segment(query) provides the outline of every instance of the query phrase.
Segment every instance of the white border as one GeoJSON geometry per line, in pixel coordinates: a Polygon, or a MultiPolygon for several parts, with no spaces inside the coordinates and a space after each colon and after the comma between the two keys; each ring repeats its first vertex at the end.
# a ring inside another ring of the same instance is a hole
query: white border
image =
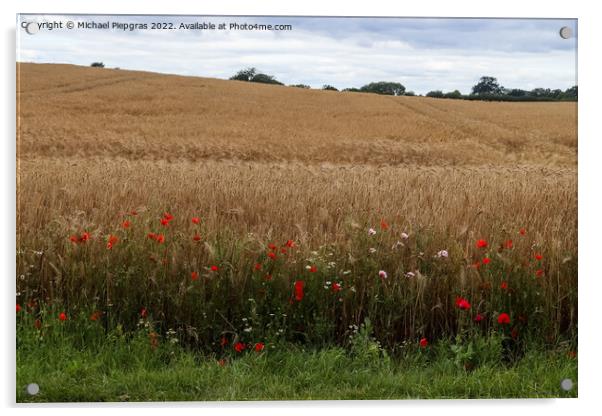
{"type": "MultiPolygon", "coordinates": [[[[3,226],[1,261],[3,267],[0,316],[3,335],[0,344],[2,355],[1,403],[15,411],[14,362],[15,176],[15,30],[16,13],[66,13],[197,14],[365,16],[498,17],[536,17],[579,18],[579,34],[579,253],[579,399],[549,400],[410,401],[388,402],[319,402],[191,403],[134,405],[136,410],[148,414],[164,414],[170,406],[179,413],[212,411],[222,414],[253,414],[262,415],[287,413],[291,415],[343,411],[348,415],[364,414],[370,408],[377,407],[380,412],[434,414],[464,413],[498,415],[524,410],[566,415],[569,411],[586,412],[599,401],[601,340],[599,308],[601,291],[598,253],[602,232],[599,211],[600,203],[600,148],[602,139],[599,135],[601,88],[600,42],[602,38],[601,21],[592,2],[558,1],[527,2],[523,0],[509,0],[497,3],[465,0],[445,1],[392,2],[383,0],[364,2],[309,0],[286,2],[282,0],[222,0],[198,5],[186,0],[149,0],[137,1],[109,0],[84,2],[75,0],[31,0],[11,3],[2,2],[2,78],[3,95],[1,116],[4,129],[0,152],[3,158],[1,168],[3,199],[0,221],[3,226]]],[[[23,407],[19,410],[46,416],[57,414],[80,414],[84,407],[94,407],[85,411],[100,415],[107,412],[107,405],[23,407]]],[[[110,411],[121,414],[131,411],[132,405],[109,405],[110,411]]]]}

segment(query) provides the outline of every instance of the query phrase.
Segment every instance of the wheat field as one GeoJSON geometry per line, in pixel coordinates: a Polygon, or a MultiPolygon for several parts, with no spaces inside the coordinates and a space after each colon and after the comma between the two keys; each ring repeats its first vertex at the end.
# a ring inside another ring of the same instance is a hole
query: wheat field
{"type": "MultiPolygon", "coordinates": [[[[356,243],[370,226],[379,231],[379,265],[401,275],[416,271],[422,276],[445,273],[447,285],[432,283],[432,296],[419,281],[406,293],[398,292],[399,299],[413,298],[407,312],[396,318],[393,307],[381,310],[382,322],[376,322],[377,332],[394,342],[409,335],[453,332],[457,326],[452,297],[463,294],[490,301],[482,292],[483,281],[506,279],[513,273],[526,277],[510,266],[500,245],[511,239],[521,252],[510,257],[519,263],[536,252],[545,254],[545,280],[539,284],[543,295],[532,308],[544,310],[554,335],[576,327],[577,193],[577,103],[564,102],[513,103],[469,101],[311,90],[213,79],[62,65],[20,63],[17,67],[17,288],[24,303],[31,297],[81,307],[77,296],[109,304],[107,291],[82,280],[86,267],[107,261],[106,236],[120,232],[123,220],[130,217],[141,236],[162,230],[157,222],[164,211],[173,213],[177,220],[201,216],[203,245],[198,251],[179,244],[170,255],[178,274],[228,258],[232,278],[241,283],[251,278],[246,264],[253,264],[269,242],[294,240],[300,251],[288,267],[287,285],[298,278],[307,262],[315,252],[330,247],[343,270],[358,264],[356,252],[369,249],[370,243],[356,243]],[[488,256],[499,262],[498,272],[487,274],[470,267],[480,253],[473,245],[478,238],[490,241],[488,256]],[[68,236],[86,231],[104,243],[76,259],[68,236]],[[440,250],[448,250],[454,267],[438,269],[429,260],[440,250]],[[388,250],[407,235],[417,240],[409,253],[388,250]],[[215,248],[227,235],[232,242],[225,254],[215,248]],[[388,327],[400,328],[397,334],[389,335],[388,327]],[[38,261],[33,252],[44,252],[43,260],[38,261]]],[[[351,298],[336,332],[350,323],[359,324],[369,308],[354,310],[351,298]]],[[[189,239],[192,224],[176,221],[169,237],[189,239]]],[[[146,292],[133,295],[140,304],[149,304],[145,283],[146,292]]],[[[133,235],[119,234],[120,241],[133,241],[133,235]]],[[[502,301],[491,301],[498,309],[509,306],[502,301]]],[[[192,305],[179,305],[181,317],[192,305]]],[[[366,277],[356,276],[355,287],[366,277]]],[[[124,261],[141,257],[133,254],[124,261]]]]}

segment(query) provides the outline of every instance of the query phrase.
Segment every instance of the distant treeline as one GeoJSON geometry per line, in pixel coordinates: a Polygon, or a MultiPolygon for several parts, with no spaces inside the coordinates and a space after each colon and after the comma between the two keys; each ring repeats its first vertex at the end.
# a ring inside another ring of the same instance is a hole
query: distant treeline
{"type": "MultiPolygon", "coordinates": [[[[477,84],[473,86],[470,94],[463,94],[457,90],[450,92],[444,92],[440,90],[434,90],[427,93],[426,97],[439,98],[489,101],[578,101],[578,87],[574,86],[565,90],[545,88],[536,88],[531,90],[513,89],[506,88],[500,85],[495,77],[482,76],[477,84]]],[[[378,81],[370,83],[358,88],[344,88],[342,92],[355,92],[374,93],[383,95],[402,96],[415,96],[414,91],[406,91],[405,86],[397,82],[378,81]]],[[[285,85],[273,76],[258,72],[256,68],[251,67],[241,70],[229,79],[234,80],[279,85],[285,85]]],[[[340,91],[336,87],[326,84],[320,89],[331,91],[340,91]]],[[[310,85],[300,84],[294,84],[288,86],[303,89],[310,89],[310,85]]],[[[96,62],[90,66],[99,67],[104,67],[104,63],[96,62]]]]}

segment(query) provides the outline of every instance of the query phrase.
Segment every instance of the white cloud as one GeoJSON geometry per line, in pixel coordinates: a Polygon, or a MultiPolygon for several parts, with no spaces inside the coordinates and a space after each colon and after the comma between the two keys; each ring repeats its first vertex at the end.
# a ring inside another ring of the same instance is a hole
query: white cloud
{"type": "Polygon", "coordinates": [[[495,75],[503,86],[530,89],[535,87],[568,88],[576,83],[576,40],[563,41],[556,31],[562,25],[570,25],[576,32],[576,23],[572,21],[533,20],[388,19],[278,18],[119,16],[20,16],[24,21],[91,21],[150,22],[154,21],[191,22],[251,22],[294,25],[292,31],[269,31],[265,32],[173,30],[169,31],[73,30],[41,30],[37,35],[27,35],[23,29],[18,31],[18,61],[56,62],[86,65],[94,61],[102,61],[111,67],[223,78],[227,78],[243,67],[254,66],[286,83],[304,83],[316,88],[328,83],[341,88],[362,85],[372,81],[387,80],[401,82],[410,90],[420,93],[435,89],[468,91],[481,75],[495,75]]]}

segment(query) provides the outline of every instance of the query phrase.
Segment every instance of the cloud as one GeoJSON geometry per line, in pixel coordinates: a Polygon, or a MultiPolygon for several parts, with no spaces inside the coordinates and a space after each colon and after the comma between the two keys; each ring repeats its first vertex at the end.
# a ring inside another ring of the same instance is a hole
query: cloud
{"type": "Polygon", "coordinates": [[[291,24],[292,31],[188,30],[70,30],[66,29],[42,30],[37,35],[27,35],[23,29],[18,31],[18,60],[32,62],[56,62],[86,65],[94,61],[102,61],[111,67],[210,77],[227,78],[243,67],[254,66],[288,84],[302,82],[316,88],[328,83],[339,87],[358,87],[372,81],[387,80],[401,82],[410,90],[423,94],[433,89],[469,91],[481,75],[495,75],[503,86],[530,89],[535,87],[566,88],[576,84],[576,37],[565,41],[557,34],[561,26],[570,26],[577,35],[576,20],[544,19],[453,19],[242,17],[164,16],[82,16],[20,15],[22,21],[50,21],[143,23],[162,22],[175,24],[201,22],[224,23],[291,24]]]}

